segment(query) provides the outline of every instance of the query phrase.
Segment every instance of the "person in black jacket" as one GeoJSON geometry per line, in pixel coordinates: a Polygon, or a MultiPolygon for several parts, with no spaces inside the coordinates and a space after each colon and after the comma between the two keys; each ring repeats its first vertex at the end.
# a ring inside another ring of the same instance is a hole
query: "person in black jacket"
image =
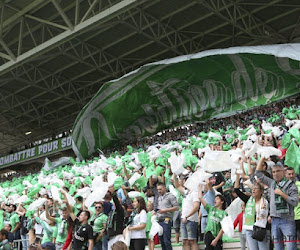
{"type": "Polygon", "coordinates": [[[115,187],[111,186],[108,191],[111,195],[113,199],[114,204],[114,208],[109,214],[107,224],[107,232],[106,230],[108,241],[108,249],[110,249],[113,244],[118,241],[123,237],[122,232],[123,234],[124,224],[124,211],[122,205],[121,205],[114,188],[115,187]]]}

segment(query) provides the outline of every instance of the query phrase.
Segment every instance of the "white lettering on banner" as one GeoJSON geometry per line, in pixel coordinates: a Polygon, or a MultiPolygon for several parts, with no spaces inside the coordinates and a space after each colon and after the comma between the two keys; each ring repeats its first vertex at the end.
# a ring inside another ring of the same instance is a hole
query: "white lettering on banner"
{"type": "Polygon", "coordinates": [[[64,148],[68,146],[71,146],[72,144],[72,137],[66,137],[68,138],[63,138],[61,143],[61,147],[64,148]]]}
{"type": "Polygon", "coordinates": [[[65,138],[60,139],[32,148],[28,149],[12,154],[6,156],[0,157],[0,166],[6,165],[9,164],[20,161],[39,156],[41,156],[44,154],[59,150],[64,148],[69,147],[72,145],[72,137],[70,136],[65,138]],[[58,144],[61,139],[61,145],[58,144]]]}
{"type": "Polygon", "coordinates": [[[53,151],[58,149],[58,141],[54,141],[53,144],[53,151]]]}

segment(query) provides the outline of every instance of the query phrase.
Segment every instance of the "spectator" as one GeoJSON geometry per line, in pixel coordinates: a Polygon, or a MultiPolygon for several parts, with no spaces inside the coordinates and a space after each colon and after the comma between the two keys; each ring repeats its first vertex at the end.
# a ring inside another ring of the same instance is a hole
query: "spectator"
{"type": "Polygon", "coordinates": [[[255,173],[258,178],[264,183],[269,186],[270,190],[270,215],[272,219],[272,238],[273,236],[275,250],[280,250],[284,248],[284,242],[286,245],[286,249],[289,250],[296,249],[296,228],[294,218],[294,209],[298,204],[298,189],[296,185],[293,181],[286,179],[284,175],[284,167],[280,165],[275,164],[272,168],[272,173],[274,180],[273,180],[266,176],[261,172],[264,160],[262,156],[259,162],[255,173]]]}
{"type": "Polygon", "coordinates": [[[103,240],[103,236],[105,232],[107,223],[107,215],[102,211],[104,211],[103,204],[102,202],[96,202],[95,205],[95,214],[92,216],[90,224],[93,226],[94,247],[93,250],[102,250],[103,240]]]}
{"type": "Polygon", "coordinates": [[[114,210],[109,213],[107,224],[107,229],[106,231],[108,239],[108,249],[110,249],[113,244],[121,239],[124,226],[124,211],[122,206],[121,205],[114,188],[112,185],[109,189],[109,192],[112,196],[114,204],[114,210]]]}
{"type": "Polygon", "coordinates": [[[225,183],[223,187],[223,190],[224,196],[226,200],[227,205],[228,207],[231,203],[231,197],[230,195],[232,191],[233,184],[231,178],[230,172],[228,171],[226,171],[224,175],[225,179],[225,183]]]}
{"type": "Polygon", "coordinates": [[[152,216],[154,213],[154,206],[153,202],[149,201],[148,200],[147,207],[147,218],[146,231],[146,235],[148,243],[148,246],[149,250],[154,250],[154,242],[152,238],[151,240],[149,234],[151,229],[152,224],[151,220],[152,216]]]}
{"type": "Polygon", "coordinates": [[[211,183],[215,190],[216,190],[220,193],[223,194],[223,189],[221,188],[225,185],[225,181],[224,177],[221,172],[214,172],[212,177],[209,178],[211,179],[209,179],[211,183]]]}
{"type": "Polygon", "coordinates": [[[175,186],[184,197],[182,205],[181,224],[181,229],[183,242],[183,246],[185,250],[191,249],[192,250],[196,250],[198,249],[197,240],[197,234],[198,230],[197,229],[199,221],[198,212],[198,211],[200,207],[200,202],[198,198],[198,193],[184,188],[184,186],[180,186],[177,180],[177,178],[174,174],[174,184],[175,186]]]}
{"type": "Polygon", "coordinates": [[[178,203],[176,198],[173,194],[169,193],[167,193],[165,184],[161,183],[158,183],[157,188],[158,194],[159,194],[157,207],[158,219],[159,224],[163,227],[163,235],[159,236],[162,249],[165,250],[170,250],[172,249],[171,240],[171,226],[172,212],[177,211],[178,209],[178,203]]]}
{"type": "Polygon", "coordinates": [[[241,250],[245,250],[246,248],[246,231],[243,227],[243,224],[245,220],[245,204],[243,201],[241,205],[242,212],[239,214],[238,215],[234,222],[234,227],[235,229],[238,224],[239,226],[239,232],[240,238],[241,250]]]}
{"type": "Polygon", "coordinates": [[[8,241],[8,232],[4,229],[3,228],[0,232],[0,249],[7,250],[11,250],[11,246],[9,242],[8,241]]]}
{"type": "Polygon", "coordinates": [[[207,228],[206,226],[205,233],[205,239],[204,241],[206,246],[206,250],[221,249],[223,248],[223,244],[222,240],[223,230],[220,223],[223,218],[228,215],[225,211],[222,210],[223,205],[225,201],[225,200],[224,196],[220,195],[216,195],[215,199],[214,206],[209,205],[203,198],[202,193],[202,184],[199,185],[198,193],[200,202],[202,203],[205,209],[208,213],[207,228]]]}
{"type": "Polygon", "coordinates": [[[236,193],[246,205],[245,212],[245,221],[243,224],[243,228],[246,229],[246,233],[247,245],[248,249],[253,250],[259,249],[260,250],[264,250],[269,248],[269,236],[266,229],[267,224],[268,212],[268,201],[262,197],[264,191],[264,187],[258,183],[254,184],[252,188],[252,196],[250,197],[239,190],[239,184],[240,174],[236,172],[236,180],[235,184],[234,189],[236,193]],[[265,229],[265,234],[263,237],[263,231],[261,234],[262,240],[253,237],[254,227],[257,227],[265,229]]]}
{"type": "Polygon", "coordinates": [[[131,235],[130,248],[132,250],[141,250],[145,249],[146,241],[146,230],[145,230],[147,222],[147,217],[146,206],[144,198],[143,198],[139,196],[135,198],[133,204],[134,210],[131,215],[129,219],[128,224],[129,225],[128,230],[131,231],[131,235]]]}
{"type": "Polygon", "coordinates": [[[85,250],[92,250],[94,245],[93,238],[93,231],[92,227],[88,224],[88,221],[90,217],[90,212],[85,210],[81,212],[78,218],[74,215],[73,210],[67,200],[66,202],[69,214],[72,219],[75,223],[75,231],[72,242],[72,249],[76,250],[80,249],[85,250]],[[88,246],[87,248],[87,244],[88,242],[88,246]]]}
{"type": "MultiPolygon", "coordinates": [[[[215,195],[215,191],[212,186],[211,182],[208,180],[206,180],[207,185],[204,186],[204,191],[203,198],[206,202],[208,204],[212,206],[214,205],[215,195]]],[[[204,239],[204,234],[207,224],[207,220],[208,214],[203,205],[202,203],[200,207],[201,223],[201,239],[204,239]]]]}

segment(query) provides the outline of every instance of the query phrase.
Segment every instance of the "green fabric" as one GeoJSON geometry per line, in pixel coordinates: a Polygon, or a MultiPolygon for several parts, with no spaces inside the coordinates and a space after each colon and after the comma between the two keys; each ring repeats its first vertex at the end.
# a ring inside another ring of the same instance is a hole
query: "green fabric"
{"type": "Polygon", "coordinates": [[[149,211],[151,212],[147,212],[147,218],[146,229],[145,227],[146,232],[150,232],[152,225],[151,219],[153,211],[149,211]]]}
{"type": "Polygon", "coordinates": [[[123,183],[123,181],[121,177],[119,177],[115,180],[114,185],[114,189],[117,190],[120,188],[123,183]]]}
{"type": "Polygon", "coordinates": [[[246,202],[245,215],[245,221],[244,225],[252,227],[254,225],[255,221],[255,216],[256,212],[255,210],[256,204],[255,199],[251,196],[247,203],[246,202]]]}
{"type": "Polygon", "coordinates": [[[221,228],[221,223],[220,223],[224,217],[228,215],[225,211],[221,210],[218,209],[213,206],[206,204],[205,209],[208,213],[207,225],[205,230],[205,234],[206,233],[210,231],[214,237],[217,237],[218,234],[222,227],[221,228]]]}
{"type": "Polygon", "coordinates": [[[223,144],[222,147],[224,151],[228,151],[232,148],[231,145],[225,144],[223,144]]]}
{"type": "Polygon", "coordinates": [[[223,187],[222,186],[223,190],[224,190],[228,188],[232,188],[228,191],[226,191],[225,190],[224,195],[231,193],[233,185],[233,183],[231,179],[229,178],[230,179],[225,179],[225,183],[223,187]]]}
{"type": "Polygon", "coordinates": [[[107,159],[106,163],[113,166],[116,166],[116,161],[111,157],[107,159]]]}
{"type": "Polygon", "coordinates": [[[290,133],[292,137],[296,139],[297,142],[300,146],[300,133],[299,129],[297,129],[293,128],[288,131],[290,133]]]}
{"type": "Polygon", "coordinates": [[[289,147],[291,139],[291,135],[290,133],[286,133],[283,137],[281,141],[281,147],[284,148],[284,149],[289,147]]]}
{"type": "Polygon", "coordinates": [[[81,181],[79,177],[77,177],[74,182],[74,185],[77,187],[75,188],[79,188],[81,185],[81,181]]]}
{"type": "Polygon", "coordinates": [[[102,213],[99,217],[96,218],[94,222],[93,231],[98,233],[104,228],[104,224],[108,223],[107,222],[107,217],[108,219],[107,215],[106,215],[102,213]]]}
{"type": "Polygon", "coordinates": [[[91,180],[90,176],[86,176],[86,177],[84,181],[84,185],[85,184],[91,185],[92,184],[92,180],[91,180]]]}
{"type": "Polygon", "coordinates": [[[75,185],[72,185],[70,189],[69,188],[69,193],[71,196],[75,193],[77,189],[75,185]]]}
{"type": "Polygon", "coordinates": [[[160,166],[157,166],[155,170],[155,175],[158,176],[162,173],[163,173],[163,172],[165,168],[160,166]]]}
{"type": "Polygon", "coordinates": [[[154,166],[151,166],[147,168],[145,172],[146,176],[147,179],[151,177],[153,175],[155,175],[155,170],[154,166]]]}
{"type": "Polygon", "coordinates": [[[136,180],[134,184],[137,186],[139,190],[143,190],[147,185],[147,179],[143,176],[142,176],[136,180]]]}
{"type": "Polygon", "coordinates": [[[4,211],[2,210],[0,210],[0,230],[2,230],[4,226],[4,214],[3,216],[4,211]]]}
{"type": "Polygon", "coordinates": [[[299,148],[293,140],[292,142],[288,148],[286,152],[285,159],[285,165],[290,166],[288,167],[293,167],[296,173],[299,174],[300,158],[300,150],[299,148]]]}
{"type": "Polygon", "coordinates": [[[208,138],[208,134],[202,131],[202,132],[199,133],[198,136],[204,139],[207,139],[208,138]]]}

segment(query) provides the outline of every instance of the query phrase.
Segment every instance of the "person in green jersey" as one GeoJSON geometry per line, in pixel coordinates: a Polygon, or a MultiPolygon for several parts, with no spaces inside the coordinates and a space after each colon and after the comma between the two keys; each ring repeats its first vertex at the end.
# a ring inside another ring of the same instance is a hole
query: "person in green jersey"
{"type": "Polygon", "coordinates": [[[8,239],[8,232],[6,230],[2,229],[0,232],[0,250],[11,250],[11,245],[9,243],[7,237],[8,239]]]}
{"type": "Polygon", "coordinates": [[[62,208],[61,211],[61,217],[54,217],[50,216],[49,212],[48,205],[46,205],[46,211],[45,209],[46,217],[47,219],[53,223],[55,223],[57,226],[53,233],[53,238],[55,239],[53,243],[55,243],[56,250],[61,250],[67,238],[68,234],[67,225],[68,211],[66,207],[62,208]]]}
{"type": "MultiPolygon", "coordinates": [[[[55,242],[55,238],[53,238],[53,235],[57,233],[57,228],[54,221],[49,220],[49,222],[48,223],[40,218],[39,208],[38,210],[37,208],[37,215],[35,218],[36,222],[42,226],[44,230],[44,234],[42,239],[41,244],[48,242],[56,243],[55,242]]],[[[45,204],[45,207],[47,210],[49,214],[49,207],[47,201],[45,204]]]]}
{"type": "Polygon", "coordinates": [[[16,234],[20,226],[20,221],[19,216],[16,212],[16,205],[12,204],[5,206],[5,212],[3,213],[4,217],[4,224],[8,224],[7,223],[11,225],[11,231],[14,235],[14,236],[16,240],[16,235],[18,239],[19,238],[19,234],[17,236],[16,234]]]}
{"type": "Polygon", "coordinates": [[[198,196],[200,201],[208,213],[207,225],[205,231],[205,237],[204,241],[206,246],[206,250],[211,250],[215,249],[218,250],[223,249],[222,242],[223,228],[222,230],[221,222],[224,217],[228,215],[222,208],[225,201],[225,199],[223,195],[216,195],[215,197],[214,206],[209,205],[203,198],[202,193],[202,184],[199,185],[198,196]]]}
{"type": "Polygon", "coordinates": [[[106,214],[104,214],[103,202],[96,202],[95,205],[95,212],[91,218],[90,225],[93,226],[93,230],[94,244],[93,250],[102,250],[103,246],[102,248],[103,241],[102,240],[106,229],[107,219],[108,218],[106,214]]]}

